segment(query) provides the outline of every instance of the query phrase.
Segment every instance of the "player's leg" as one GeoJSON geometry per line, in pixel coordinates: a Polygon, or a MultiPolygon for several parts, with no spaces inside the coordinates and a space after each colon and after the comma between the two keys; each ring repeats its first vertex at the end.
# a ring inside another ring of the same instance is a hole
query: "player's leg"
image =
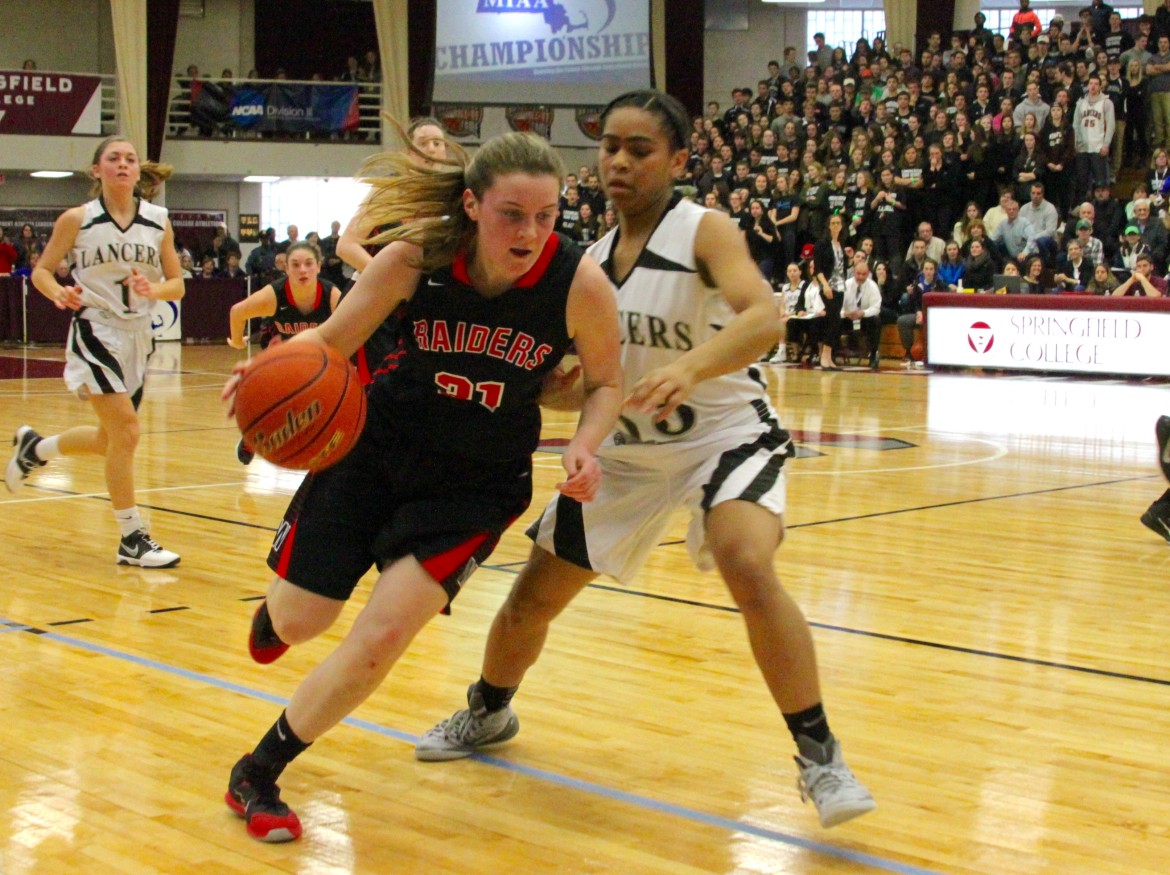
{"type": "Polygon", "coordinates": [[[424,761],[443,761],[462,758],[510,740],[518,731],[518,720],[509,705],[526,672],[539,659],[551,623],[598,573],[557,557],[534,543],[529,559],[517,578],[507,599],[495,616],[487,640],[480,679],[468,688],[468,706],[429,730],[416,745],[415,757],[424,761]]]}
{"type": "Polygon", "coordinates": [[[233,767],[225,800],[232,810],[246,818],[249,835],[264,841],[288,841],[302,834],[299,819],[281,799],[277,781],[284,769],[317,739],[360,705],[381,683],[415,636],[448,602],[448,594],[414,557],[407,556],[384,568],[369,599],[341,644],[305,678],[296,690],[288,706],[250,754],[246,755],[233,767]]]}
{"type": "Polygon", "coordinates": [[[782,517],[750,501],[726,501],[715,506],[706,517],[707,543],[746,624],[753,655],[798,747],[799,785],[803,798],[813,800],[823,827],[832,827],[875,809],[873,797],[845,765],[839,744],[830,730],[821,699],[814,644],[807,621],[798,606],[782,588],[773,570],[773,553],[783,536],[782,517]]]}
{"type": "MultiPolygon", "coordinates": [[[[1170,542],[1170,489],[1167,489],[1141,516],[1141,522],[1160,536],[1170,542]]],[[[1155,429],[1160,467],[1166,479],[1170,482],[1170,416],[1162,416],[1157,420],[1155,429]]]]}
{"type": "Polygon", "coordinates": [[[249,652],[255,662],[266,664],[273,662],[285,653],[290,646],[306,642],[330,628],[344,608],[346,599],[333,598],[309,591],[276,575],[270,584],[265,598],[253,614],[248,643],[249,652]]]}

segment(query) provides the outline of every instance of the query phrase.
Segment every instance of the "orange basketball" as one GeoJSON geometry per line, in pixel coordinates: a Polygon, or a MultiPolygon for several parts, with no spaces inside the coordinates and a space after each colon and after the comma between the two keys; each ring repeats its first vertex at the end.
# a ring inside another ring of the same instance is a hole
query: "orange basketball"
{"type": "Polygon", "coordinates": [[[920,362],[925,360],[925,346],[921,336],[915,340],[910,351],[911,358],[915,361],[920,362]]]}
{"type": "Polygon", "coordinates": [[[273,464],[292,469],[321,470],[337,462],[348,453],[360,435],[366,419],[366,397],[355,368],[334,349],[310,342],[281,343],[258,355],[245,372],[237,388],[235,400],[235,416],[244,440],[251,449],[273,464]]]}

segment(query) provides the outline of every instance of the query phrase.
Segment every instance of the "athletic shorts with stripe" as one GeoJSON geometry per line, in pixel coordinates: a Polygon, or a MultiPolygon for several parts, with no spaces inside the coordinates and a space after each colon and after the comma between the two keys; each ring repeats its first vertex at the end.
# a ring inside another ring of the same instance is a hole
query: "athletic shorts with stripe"
{"type": "Polygon", "coordinates": [[[443,456],[441,438],[421,445],[376,423],[374,410],[355,449],[333,467],[307,476],[295,495],[274,540],[267,563],[277,575],[308,591],[339,600],[347,600],[361,577],[374,565],[380,570],[400,557],[412,554],[452,599],[472,572],[490,556],[503,532],[529,506],[532,486],[530,457],[491,465],[443,456]]]}
{"type": "Polygon", "coordinates": [[[155,348],[149,318],[129,322],[123,325],[120,321],[98,321],[74,316],[70,326],[67,339],[64,378],[68,389],[82,398],[99,394],[128,393],[136,409],[142,400],[148,360],[155,348]]]}
{"type": "Polygon", "coordinates": [[[628,584],[663,537],[675,512],[685,507],[692,513],[686,540],[688,551],[697,567],[708,572],[715,564],[706,543],[705,513],[728,499],[754,502],[778,515],[784,513],[786,496],[785,460],[794,452],[789,434],[773,421],[743,423],[713,431],[693,441],[603,447],[599,457],[602,473],[600,490],[594,501],[583,504],[563,496],[556,496],[526,532],[540,547],[578,566],[611,576],[628,584]]]}

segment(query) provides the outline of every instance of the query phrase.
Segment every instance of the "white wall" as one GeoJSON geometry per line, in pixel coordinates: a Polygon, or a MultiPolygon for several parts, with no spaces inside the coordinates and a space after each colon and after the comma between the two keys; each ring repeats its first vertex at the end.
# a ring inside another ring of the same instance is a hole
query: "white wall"
{"type": "Polygon", "coordinates": [[[254,65],[253,37],[254,33],[254,0],[204,0],[205,13],[203,18],[180,17],[177,30],[174,63],[174,71],[185,71],[190,64],[196,64],[204,75],[218,76],[225,67],[231,69],[237,78],[243,78],[254,65]]]}
{"type": "Polygon", "coordinates": [[[115,73],[115,60],[109,0],[36,0],[32,2],[3,1],[0,6],[0,69],[18,69],[26,57],[35,60],[40,70],[91,73],[115,73]]]}
{"type": "Polygon", "coordinates": [[[767,62],[772,59],[782,61],[784,48],[790,45],[796,47],[798,59],[803,59],[807,50],[807,19],[803,9],[785,9],[781,5],[753,2],[748,3],[749,31],[706,31],[704,38],[704,105],[714,99],[724,109],[731,104],[731,89],[737,87],[750,87],[754,96],[758,80],[767,76],[767,62]]]}

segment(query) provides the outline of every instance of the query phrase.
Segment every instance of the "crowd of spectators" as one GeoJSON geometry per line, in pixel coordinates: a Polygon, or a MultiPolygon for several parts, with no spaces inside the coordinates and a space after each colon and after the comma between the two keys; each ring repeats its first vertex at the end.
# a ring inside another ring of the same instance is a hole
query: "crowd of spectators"
{"type": "MultiPolygon", "coordinates": [[[[855,279],[853,264],[865,261],[865,280],[879,287],[880,309],[863,317],[899,325],[908,360],[924,293],[931,290],[1065,292],[1155,296],[1161,294],[1168,252],[1167,184],[1170,164],[1170,0],[1156,14],[1125,21],[1105,2],[1093,0],[1070,25],[1058,14],[1045,24],[1022,0],[1010,34],[992,33],[979,12],[969,32],[931,33],[918,57],[907,48],[859,39],[852,53],[827,46],[821,33],[801,66],[793,46],[752,87],[736,87],[728,109],[713,103],[694,121],[682,190],[736,219],[763,274],[815,317],[814,296],[795,292],[817,282],[811,244],[826,237],[831,217],[842,216],[844,265],[826,280],[839,298],[855,279]],[[792,264],[802,284],[791,288],[792,264]]],[[[860,327],[861,317],[843,323],[860,327]]]]}

